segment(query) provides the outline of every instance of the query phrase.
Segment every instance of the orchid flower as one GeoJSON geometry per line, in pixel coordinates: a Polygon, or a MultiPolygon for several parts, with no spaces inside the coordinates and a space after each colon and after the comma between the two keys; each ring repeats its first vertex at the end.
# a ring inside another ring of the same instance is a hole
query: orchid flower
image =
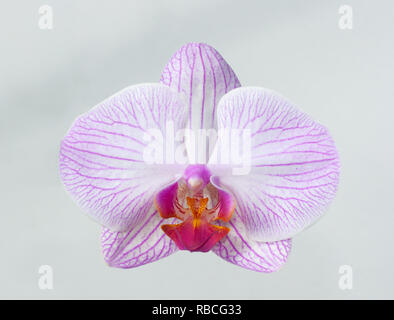
{"type": "Polygon", "coordinates": [[[320,218],[337,191],[339,172],[339,159],[333,140],[325,127],[315,122],[285,98],[271,90],[255,87],[242,87],[233,70],[215,49],[205,44],[191,43],[182,47],[173,56],[162,72],[160,83],[142,84],[129,87],[115,94],[76,119],[62,141],[60,151],[60,171],[63,184],[73,199],[92,218],[103,226],[101,239],[104,258],[110,267],[133,268],[164,258],[180,250],[195,252],[212,252],[231,263],[251,270],[268,273],[278,270],[286,261],[291,249],[291,238],[320,218]],[[212,150],[206,160],[198,162],[190,158],[190,143],[185,147],[186,163],[148,163],[144,157],[149,143],[146,138],[151,136],[150,129],[155,129],[165,135],[166,125],[171,122],[175,130],[224,129],[250,130],[250,169],[248,174],[233,174],[233,163],[221,164],[211,162],[212,150]]]}

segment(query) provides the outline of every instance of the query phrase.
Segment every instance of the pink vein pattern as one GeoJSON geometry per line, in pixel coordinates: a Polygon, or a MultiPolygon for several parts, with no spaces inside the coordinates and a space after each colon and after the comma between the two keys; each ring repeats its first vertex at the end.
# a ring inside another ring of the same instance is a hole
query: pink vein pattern
{"type": "Polygon", "coordinates": [[[286,262],[291,249],[291,239],[274,242],[259,242],[248,238],[245,228],[239,217],[239,211],[235,210],[235,215],[227,225],[231,229],[228,235],[213,247],[212,251],[219,256],[229,262],[247,269],[260,272],[268,273],[276,271],[282,267],[286,262]]]}
{"type": "Polygon", "coordinates": [[[218,107],[218,114],[219,128],[227,128],[250,129],[252,137],[251,163],[252,167],[249,175],[241,176],[225,176],[220,179],[221,183],[228,188],[235,194],[242,219],[250,236],[257,240],[264,241],[276,241],[290,238],[317,220],[323,213],[325,209],[336,193],[339,179],[339,159],[333,140],[325,127],[315,122],[308,116],[299,110],[290,102],[278,94],[267,89],[243,87],[235,90],[224,96],[218,107]]]}
{"type": "Polygon", "coordinates": [[[109,98],[76,120],[62,141],[60,151],[60,174],[66,189],[74,200],[94,219],[103,225],[116,231],[123,231],[140,223],[145,218],[152,206],[154,193],[162,186],[170,182],[177,171],[173,168],[162,165],[153,165],[147,166],[143,157],[143,151],[148,142],[144,140],[144,133],[149,136],[148,129],[156,128],[164,133],[165,123],[170,120],[174,123],[175,129],[185,127],[185,107],[177,100],[177,94],[164,85],[158,84],[144,84],[129,87],[109,98]]]}
{"type": "Polygon", "coordinates": [[[153,262],[166,257],[178,250],[176,244],[162,231],[161,226],[163,222],[168,223],[175,223],[175,219],[165,220],[161,218],[156,210],[152,207],[149,213],[145,218],[140,225],[136,226],[125,232],[114,232],[107,228],[103,228],[101,240],[104,258],[108,265],[112,267],[125,268],[133,268],[145,264],[153,262]]]}
{"type": "Polygon", "coordinates": [[[219,53],[209,45],[201,43],[189,43],[179,49],[173,56],[162,72],[160,82],[181,93],[187,103],[187,108],[189,128],[194,129],[206,128],[204,129],[216,128],[216,107],[220,99],[223,95],[231,90],[240,86],[240,84],[235,74],[231,68],[219,53]]]}

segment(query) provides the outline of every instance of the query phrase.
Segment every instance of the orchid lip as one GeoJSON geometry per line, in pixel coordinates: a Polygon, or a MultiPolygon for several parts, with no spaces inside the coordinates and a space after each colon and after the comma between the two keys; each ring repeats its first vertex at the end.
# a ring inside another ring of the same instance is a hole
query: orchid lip
{"type": "Polygon", "coordinates": [[[230,230],[228,227],[220,226],[213,223],[218,220],[229,221],[235,208],[235,202],[232,196],[217,189],[214,185],[210,183],[210,174],[205,166],[189,166],[186,170],[183,178],[177,182],[165,188],[156,195],[155,200],[155,205],[162,218],[176,218],[182,220],[182,223],[171,225],[167,224],[162,226],[162,230],[176,243],[179,249],[184,250],[205,252],[210,251],[215,244],[226,236],[230,230]],[[229,206],[227,203],[229,200],[233,203],[229,206]]]}
{"type": "Polygon", "coordinates": [[[208,198],[191,198],[187,197],[187,201],[189,208],[193,215],[186,218],[182,223],[174,225],[163,225],[162,229],[177,245],[179,249],[183,250],[207,252],[231,230],[229,228],[210,224],[210,215],[214,214],[213,209],[209,210],[206,209],[206,205],[208,201],[208,198]]]}

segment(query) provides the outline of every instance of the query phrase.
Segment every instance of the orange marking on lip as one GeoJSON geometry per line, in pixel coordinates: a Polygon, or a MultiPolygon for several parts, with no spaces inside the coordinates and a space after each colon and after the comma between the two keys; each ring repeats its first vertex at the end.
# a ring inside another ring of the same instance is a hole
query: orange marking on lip
{"type": "Polygon", "coordinates": [[[187,197],[186,200],[188,206],[191,214],[180,224],[168,225],[162,225],[162,229],[177,245],[179,249],[183,250],[207,252],[231,230],[226,227],[215,225],[210,223],[209,210],[207,210],[208,198],[193,198],[187,197]]]}
{"type": "Polygon", "coordinates": [[[207,204],[208,202],[208,198],[204,198],[200,199],[187,197],[186,199],[188,207],[189,207],[195,219],[198,219],[203,213],[206,209],[207,204]]]}

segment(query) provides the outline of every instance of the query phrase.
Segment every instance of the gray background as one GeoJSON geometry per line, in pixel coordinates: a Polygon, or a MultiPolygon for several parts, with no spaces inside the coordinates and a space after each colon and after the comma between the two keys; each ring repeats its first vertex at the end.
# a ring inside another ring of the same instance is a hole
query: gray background
{"type": "Polygon", "coordinates": [[[145,1],[2,1],[0,13],[0,109],[0,209],[0,298],[164,298],[168,299],[231,298],[299,298],[336,299],[394,298],[394,262],[392,245],[394,238],[393,103],[394,57],[393,53],[394,5],[389,1],[145,1]],[[110,95],[131,84],[156,81],[170,56],[182,45],[192,41],[205,42],[215,47],[233,67],[243,85],[265,86],[281,92],[330,129],[339,149],[342,166],[340,187],[337,197],[324,218],[294,239],[294,248],[286,266],[277,273],[267,275],[245,270],[224,261],[211,254],[181,252],[158,262],[130,270],[111,269],[103,263],[99,243],[100,227],[85,216],[69,198],[59,180],[57,159],[60,141],[75,117],[110,95]],[[54,272],[54,290],[44,292],[38,288],[38,267],[45,264],[52,265],[54,272]],[[44,4],[52,5],[54,12],[54,30],[38,29],[38,8],[44,4]],[[352,4],[354,16],[353,30],[338,29],[338,9],[341,4],[352,4]],[[353,289],[345,291],[338,288],[339,267],[346,264],[353,267],[353,289]]]}

